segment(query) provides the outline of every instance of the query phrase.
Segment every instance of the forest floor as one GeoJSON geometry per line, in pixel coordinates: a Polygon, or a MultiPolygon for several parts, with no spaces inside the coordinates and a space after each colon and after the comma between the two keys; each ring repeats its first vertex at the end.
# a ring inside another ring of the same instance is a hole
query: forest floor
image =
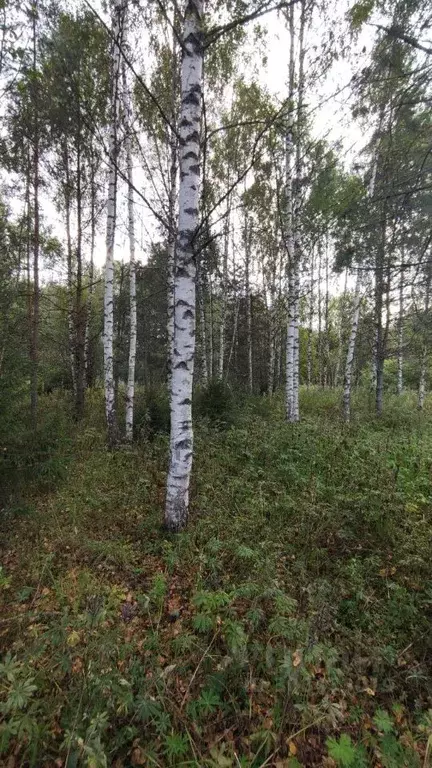
{"type": "Polygon", "coordinates": [[[381,421],[368,416],[365,398],[354,403],[355,421],[349,428],[341,424],[337,392],[302,391],[302,423],[285,425],[281,402],[260,398],[246,400],[229,425],[198,418],[191,518],[187,532],[170,537],[161,528],[168,436],[154,431],[131,448],[108,452],[104,447],[101,399],[89,404],[90,415],[81,427],[70,427],[61,398],[45,398],[46,456],[26,490],[1,519],[2,565],[0,572],[0,766],[53,767],[194,766],[198,768],[332,766],[428,767],[432,745],[432,507],[431,503],[432,402],[421,415],[415,411],[415,397],[389,398],[381,421]]]}

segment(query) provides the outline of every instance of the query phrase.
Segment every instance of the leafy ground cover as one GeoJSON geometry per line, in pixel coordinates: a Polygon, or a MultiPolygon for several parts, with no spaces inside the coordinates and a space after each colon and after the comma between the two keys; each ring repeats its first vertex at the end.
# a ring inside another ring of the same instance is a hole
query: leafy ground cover
{"type": "Polygon", "coordinates": [[[130,766],[264,767],[339,766],[396,768],[429,766],[432,737],[431,681],[432,617],[431,509],[432,411],[417,414],[411,395],[388,400],[384,417],[379,422],[367,416],[367,400],[359,395],[354,407],[358,417],[349,428],[340,423],[337,393],[302,391],[302,424],[285,425],[279,400],[248,399],[218,420],[213,409],[198,402],[192,515],[187,533],[169,537],[161,527],[168,438],[162,404],[146,410],[138,443],[109,453],[104,446],[102,404],[89,403],[89,417],[80,428],[66,424],[61,397],[44,405],[68,436],[50,440],[45,459],[14,504],[3,510],[1,518],[0,627],[0,764],[4,766],[77,766],[126,768],[130,766]]]}

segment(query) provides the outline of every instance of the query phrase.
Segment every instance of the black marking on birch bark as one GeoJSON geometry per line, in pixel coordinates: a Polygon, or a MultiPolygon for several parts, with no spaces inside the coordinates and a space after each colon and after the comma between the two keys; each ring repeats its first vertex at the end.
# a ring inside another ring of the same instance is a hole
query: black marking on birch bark
{"type": "Polygon", "coordinates": [[[192,310],[191,309],[187,309],[183,314],[183,320],[189,319],[193,319],[194,318],[194,314],[192,310]]]}
{"type": "Polygon", "coordinates": [[[176,268],[176,276],[178,277],[189,278],[189,274],[188,270],[183,267],[179,266],[177,267],[176,268]]]}
{"type": "MultiPolygon", "coordinates": [[[[191,133],[186,136],[185,139],[188,144],[192,142],[198,144],[200,143],[200,136],[198,131],[195,128],[191,133]]],[[[192,157],[197,160],[199,154],[191,148],[183,157],[184,159],[188,159],[192,157]]]]}
{"type": "Polygon", "coordinates": [[[178,405],[190,405],[192,404],[192,400],[190,398],[186,398],[178,403],[180,404],[178,405]]]}
{"type": "Polygon", "coordinates": [[[199,208],[188,208],[183,211],[187,214],[190,215],[194,216],[199,214],[198,209],[199,208]]]}
{"type": "Polygon", "coordinates": [[[191,32],[184,40],[185,51],[186,55],[191,56],[192,54],[188,49],[189,45],[193,50],[193,55],[201,55],[203,48],[204,37],[203,33],[199,32],[191,32]]]}
{"type": "Polygon", "coordinates": [[[189,91],[187,95],[181,100],[183,105],[191,104],[197,106],[200,104],[201,96],[201,89],[196,87],[189,91]]]}
{"type": "Polygon", "coordinates": [[[176,305],[177,307],[182,306],[190,307],[190,303],[186,301],[183,299],[178,299],[176,303],[176,305]]]}
{"type": "Polygon", "coordinates": [[[198,153],[194,151],[190,150],[184,155],[183,159],[186,160],[193,159],[196,163],[198,160],[198,153]]]}
{"type": "Polygon", "coordinates": [[[192,443],[190,439],[186,438],[186,439],[176,442],[175,445],[176,449],[184,450],[191,449],[192,445],[192,443]]]}
{"type": "Polygon", "coordinates": [[[182,240],[184,240],[186,244],[186,248],[188,243],[189,244],[191,236],[193,236],[195,232],[195,227],[193,228],[184,228],[179,231],[178,236],[180,247],[182,246],[182,240]]]}
{"type": "Polygon", "coordinates": [[[174,369],[177,370],[181,369],[184,370],[188,370],[188,367],[185,361],[182,360],[174,365],[174,369]]]}
{"type": "Polygon", "coordinates": [[[200,174],[200,165],[198,164],[194,165],[191,165],[189,168],[189,173],[192,174],[199,176],[200,174]]]}

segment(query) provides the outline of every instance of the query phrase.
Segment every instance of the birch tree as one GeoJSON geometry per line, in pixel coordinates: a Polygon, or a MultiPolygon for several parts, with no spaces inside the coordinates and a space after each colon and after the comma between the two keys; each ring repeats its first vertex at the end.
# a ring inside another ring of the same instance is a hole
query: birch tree
{"type": "Polygon", "coordinates": [[[418,409],[423,411],[426,393],[426,383],[429,351],[428,347],[429,327],[429,320],[430,296],[430,290],[432,273],[430,264],[428,265],[426,278],[423,319],[422,338],[422,343],[420,363],[420,371],[418,393],[418,409]]]}
{"type": "Polygon", "coordinates": [[[33,177],[33,290],[30,341],[31,379],[31,413],[33,424],[36,425],[37,417],[38,393],[39,343],[39,261],[40,239],[40,206],[39,199],[40,177],[40,129],[39,106],[39,78],[37,70],[38,64],[38,4],[37,0],[32,5],[30,12],[32,24],[32,61],[33,71],[31,95],[33,118],[33,131],[32,135],[33,151],[32,165],[33,177]]]}
{"type": "Polygon", "coordinates": [[[181,100],[179,130],[180,143],[179,160],[180,174],[179,197],[179,213],[174,286],[175,303],[174,310],[174,342],[171,390],[171,418],[170,457],[166,491],[165,522],[167,528],[172,531],[181,530],[187,522],[189,507],[189,491],[193,454],[192,397],[195,345],[195,238],[199,222],[200,181],[200,129],[202,105],[203,41],[203,0],[188,0],[185,10],[182,37],[181,100]]]}
{"type": "Polygon", "coordinates": [[[294,413],[294,355],[295,333],[295,238],[293,216],[293,176],[294,142],[293,134],[295,117],[294,106],[295,64],[295,49],[294,6],[291,5],[288,12],[290,47],[288,93],[288,112],[287,127],[285,139],[285,177],[284,200],[285,205],[284,216],[284,237],[287,256],[288,286],[288,318],[286,352],[286,395],[285,399],[286,419],[290,422],[295,420],[294,413]]]}
{"type": "MultiPolygon", "coordinates": [[[[125,63],[123,59],[122,66],[122,90],[125,125],[125,141],[126,170],[128,189],[128,226],[129,248],[129,281],[130,321],[129,344],[128,377],[126,395],[126,440],[130,442],[133,438],[135,379],[135,372],[137,337],[137,315],[136,282],[135,239],[135,217],[133,171],[132,150],[132,110],[125,63]]],[[[124,36],[124,45],[127,43],[124,36]]]]}
{"type": "Polygon", "coordinates": [[[361,299],[361,286],[360,269],[357,273],[353,305],[353,312],[345,366],[343,394],[343,415],[346,422],[350,421],[351,411],[351,399],[352,377],[354,357],[355,347],[359,322],[361,299]]]}
{"type": "Polygon", "coordinates": [[[104,357],[105,405],[108,439],[109,444],[113,444],[116,439],[116,418],[113,346],[114,336],[114,253],[117,207],[117,167],[119,147],[118,137],[120,108],[120,92],[121,52],[125,6],[125,0],[114,0],[112,12],[112,41],[111,82],[109,154],[106,242],[105,282],[104,301],[104,330],[103,335],[104,357]]]}
{"type": "Polygon", "coordinates": [[[399,396],[403,394],[403,334],[404,312],[404,267],[403,248],[402,251],[402,259],[399,282],[399,303],[398,326],[397,330],[398,338],[397,365],[397,392],[399,396]]]}

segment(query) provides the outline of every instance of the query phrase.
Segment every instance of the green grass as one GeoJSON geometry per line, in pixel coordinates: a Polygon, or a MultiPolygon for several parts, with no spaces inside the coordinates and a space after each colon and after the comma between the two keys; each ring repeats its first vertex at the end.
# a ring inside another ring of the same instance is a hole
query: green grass
{"type": "Polygon", "coordinates": [[[72,430],[67,450],[52,450],[51,461],[62,461],[55,488],[33,479],[22,506],[3,514],[4,553],[0,575],[0,642],[4,653],[0,679],[0,756],[16,755],[17,765],[84,766],[226,766],[381,766],[392,768],[427,765],[426,749],[432,733],[431,690],[431,630],[432,594],[431,531],[432,410],[417,414],[414,397],[389,398],[380,422],[369,416],[367,398],[356,395],[352,426],[340,423],[338,394],[316,390],[302,392],[302,424],[284,425],[282,402],[252,397],[220,424],[201,400],[197,428],[191,518],[187,532],[171,537],[161,529],[168,436],[154,432],[132,448],[109,453],[104,446],[100,403],[94,395],[88,419],[79,431],[72,430]]]}

